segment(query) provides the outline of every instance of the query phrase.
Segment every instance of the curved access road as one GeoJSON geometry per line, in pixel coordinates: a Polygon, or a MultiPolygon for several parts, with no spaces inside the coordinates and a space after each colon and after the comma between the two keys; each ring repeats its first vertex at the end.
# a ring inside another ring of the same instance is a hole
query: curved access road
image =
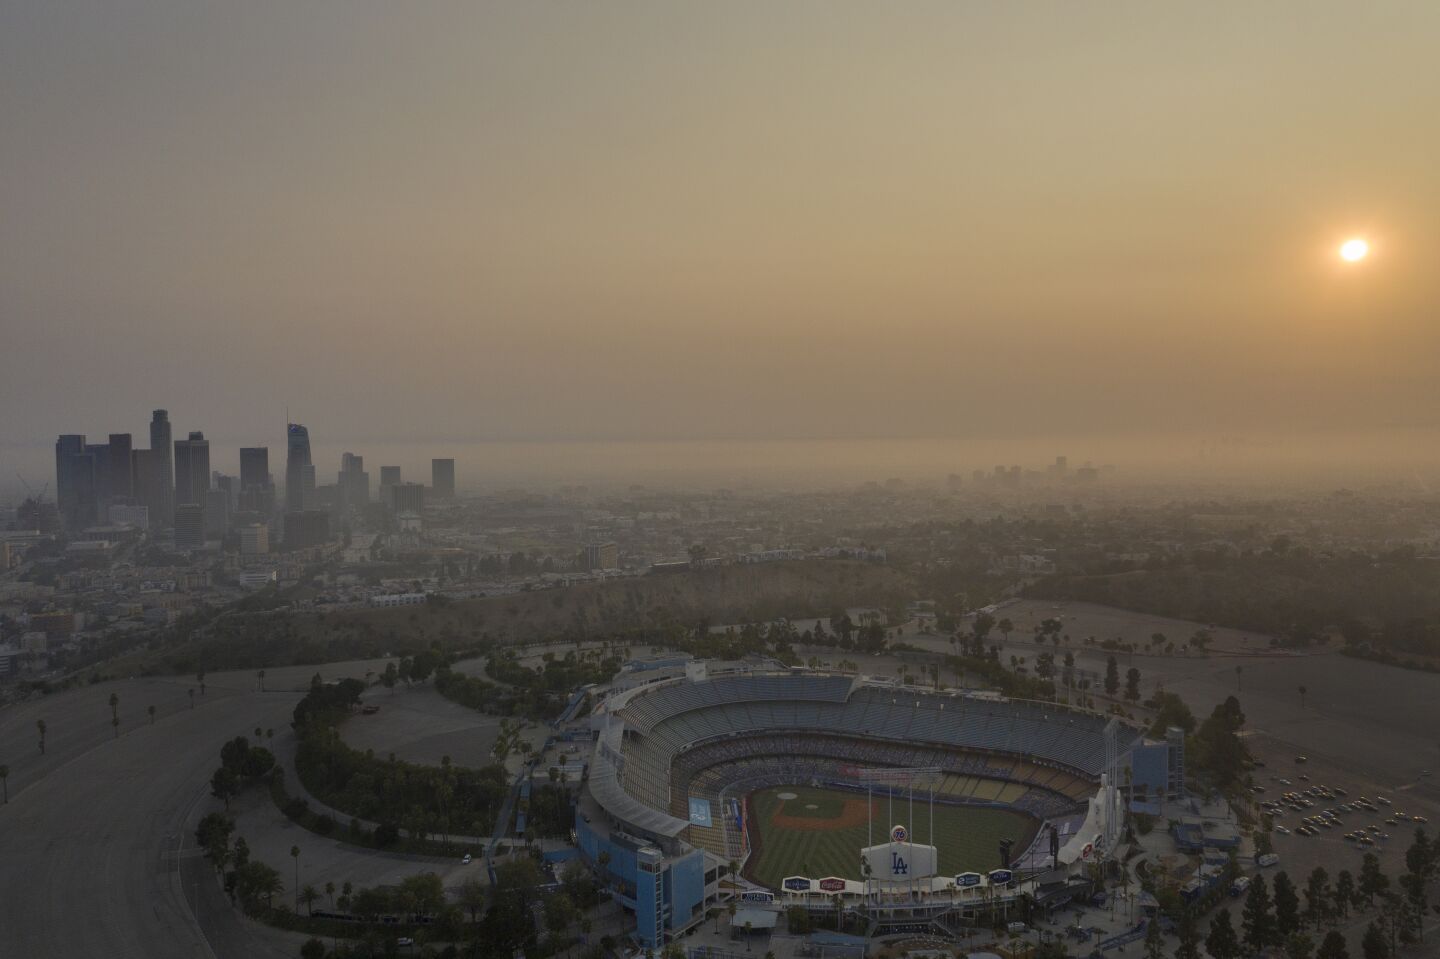
{"type": "MultiPolygon", "coordinates": [[[[188,692],[194,681],[168,678],[120,681],[92,686],[11,707],[0,713],[0,762],[11,766],[9,803],[0,807],[0,956],[102,956],[112,959],[294,957],[303,938],[245,920],[230,904],[193,842],[194,824],[209,806],[208,783],[224,741],[257,728],[284,730],[311,669],[274,672],[262,694],[253,675],[216,674],[191,710],[188,692]],[[38,752],[37,717],[47,722],[47,753],[38,752]],[[119,696],[120,734],[116,737],[108,697],[119,696]]],[[[369,663],[322,666],[325,678],[363,674],[369,663]]],[[[272,863],[285,875],[285,863],[272,863]]]]}

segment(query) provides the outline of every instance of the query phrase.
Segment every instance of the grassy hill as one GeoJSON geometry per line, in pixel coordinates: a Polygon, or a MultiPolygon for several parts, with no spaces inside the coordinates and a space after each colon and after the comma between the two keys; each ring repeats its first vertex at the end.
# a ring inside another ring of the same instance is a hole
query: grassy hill
{"type": "Polygon", "coordinates": [[[658,638],[675,628],[690,628],[703,621],[717,624],[824,615],[846,606],[867,605],[894,608],[913,597],[907,578],[889,567],[851,561],[827,560],[716,567],[465,601],[446,601],[415,607],[314,612],[280,611],[224,614],[192,633],[172,636],[131,663],[137,672],[188,672],[202,663],[211,670],[325,662],[412,652],[438,641],[452,652],[492,641],[509,644],[626,635],[637,638],[658,638]]]}
{"type": "Polygon", "coordinates": [[[1033,585],[1026,594],[1040,598],[1084,601],[1156,614],[1265,632],[1289,642],[1307,643],[1335,629],[1354,642],[1373,642],[1402,653],[1440,654],[1440,561],[1417,557],[1408,549],[1382,554],[1314,555],[1306,552],[1212,555],[1200,562],[1179,562],[1161,567],[1104,575],[1056,575],[1033,585]]]}

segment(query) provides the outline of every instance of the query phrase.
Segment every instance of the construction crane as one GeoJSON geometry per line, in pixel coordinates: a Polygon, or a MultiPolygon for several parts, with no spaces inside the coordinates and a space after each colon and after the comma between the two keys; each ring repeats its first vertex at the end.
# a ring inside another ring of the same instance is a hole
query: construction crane
{"type": "Polygon", "coordinates": [[[38,491],[18,472],[15,475],[30,496],[37,504],[43,502],[49,487],[49,481],[44,482],[38,491]]]}

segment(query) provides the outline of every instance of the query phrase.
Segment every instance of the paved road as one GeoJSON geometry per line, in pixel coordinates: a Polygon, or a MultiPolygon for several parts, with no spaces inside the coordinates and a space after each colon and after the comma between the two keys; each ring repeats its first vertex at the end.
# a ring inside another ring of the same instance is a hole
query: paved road
{"type": "MultiPolygon", "coordinates": [[[[165,679],[135,680],[80,689],[7,710],[0,720],[0,760],[13,766],[11,800],[0,812],[0,955],[167,959],[171,957],[294,957],[302,939],[245,921],[229,909],[224,896],[205,875],[209,865],[194,859],[193,831],[222,742],[257,727],[283,729],[300,695],[291,681],[296,676],[283,678],[288,692],[253,692],[253,677],[217,675],[193,711],[188,708],[188,681],[165,679]],[[116,739],[110,727],[108,699],[112,689],[121,695],[122,734],[116,739]],[[34,728],[35,717],[44,716],[51,727],[47,756],[39,756],[34,728]],[[149,702],[157,704],[156,723],[141,719],[149,702]]],[[[345,674],[342,667],[326,666],[326,677],[345,674]]]]}

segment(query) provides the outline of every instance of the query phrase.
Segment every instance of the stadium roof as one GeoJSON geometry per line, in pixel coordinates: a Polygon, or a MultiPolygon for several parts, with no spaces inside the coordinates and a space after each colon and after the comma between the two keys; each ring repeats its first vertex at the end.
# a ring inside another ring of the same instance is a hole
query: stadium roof
{"type": "Polygon", "coordinates": [[[602,730],[595,749],[589,784],[590,792],[608,814],[638,830],[669,838],[680,835],[691,824],[686,820],[671,816],[644,804],[634,798],[623,789],[615,757],[620,756],[624,727],[624,723],[613,719],[607,728],[602,730]]]}

